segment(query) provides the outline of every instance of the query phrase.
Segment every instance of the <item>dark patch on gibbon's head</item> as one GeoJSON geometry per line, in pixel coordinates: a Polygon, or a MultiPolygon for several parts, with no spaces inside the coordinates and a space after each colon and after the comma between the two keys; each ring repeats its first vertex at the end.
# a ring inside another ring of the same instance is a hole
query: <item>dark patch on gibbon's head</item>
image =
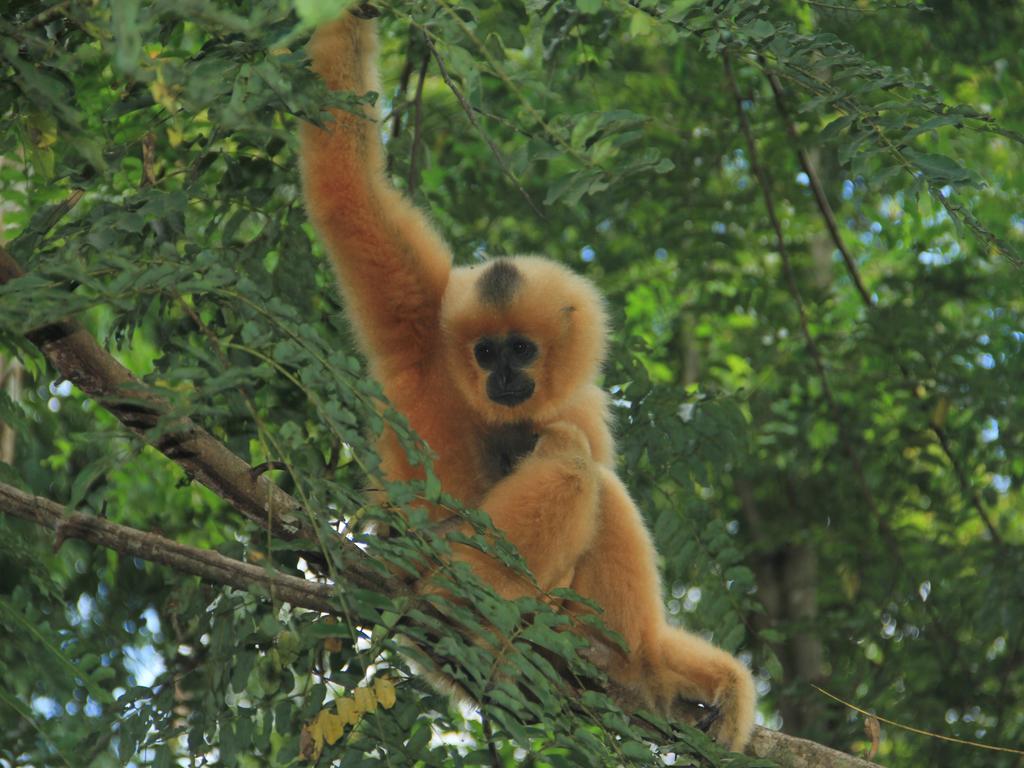
{"type": "Polygon", "coordinates": [[[498,260],[489,265],[477,282],[478,294],[482,302],[500,306],[509,303],[522,282],[522,274],[512,263],[506,260],[498,260]]]}

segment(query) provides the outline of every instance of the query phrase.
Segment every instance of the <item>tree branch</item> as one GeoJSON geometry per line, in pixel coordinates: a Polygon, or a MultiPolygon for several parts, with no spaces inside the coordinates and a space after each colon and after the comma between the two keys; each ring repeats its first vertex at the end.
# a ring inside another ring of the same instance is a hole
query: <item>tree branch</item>
{"type": "Polygon", "coordinates": [[[62,505],[45,498],[31,495],[9,485],[0,483],[0,512],[31,521],[55,532],[55,550],[68,538],[78,539],[152,562],[166,565],[177,571],[199,577],[204,580],[245,590],[253,586],[263,586],[276,599],[321,612],[333,611],[329,599],[333,586],[267,570],[266,568],[233,559],[214,551],[196,548],[181,544],[156,533],[142,531],[92,515],[74,512],[69,514],[62,505]]]}
{"type": "Polygon", "coordinates": [[[842,240],[834,213],[829,203],[819,176],[807,152],[802,146],[793,121],[785,104],[781,82],[774,73],[769,73],[768,77],[779,113],[787,133],[797,150],[798,159],[802,168],[807,175],[811,189],[830,235],[841,255],[848,273],[856,288],[864,304],[870,308],[875,304],[864,284],[855,261],[842,240]]]}
{"type": "Polygon", "coordinates": [[[424,52],[419,69],[417,84],[413,104],[413,133],[408,174],[408,190],[410,196],[414,196],[419,185],[419,160],[422,138],[422,100],[423,90],[430,58],[430,50],[424,52]]]}
{"type": "Polygon", "coordinates": [[[783,768],[877,768],[878,764],[835,750],[819,743],[791,736],[781,732],[760,727],[756,728],[751,741],[746,750],[747,754],[774,761],[783,768]]]}
{"type": "MultiPolygon", "coordinates": [[[[302,537],[315,538],[297,517],[299,506],[297,502],[263,477],[253,473],[252,468],[190,419],[177,417],[168,426],[160,421],[171,414],[171,405],[166,399],[151,390],[101,347],[77,321],[67,319],[29,331],[26,336],[45,356],[59,373],[106,408],[134,433],[146,439],[146,432],[160,424],[162,434],[153,443],[155,447],[184,468],[189,475],[228,501],[246,517],[285,539],[302,537]]],[[[0,245],[0,286],[21,276],[25,273],[4,248],[0,245]]]]}
{"type": "MultiPolygon", "coordinates": [[[[262,474],[253,471],[252,467],[204,429],[186,417],[174,416],[169,402],[138,379],[99,345],[76,320],[67,319],[29,331],[26,335],[42,352],[60,374],[96,400],[130,430],[144,439],[182,467],[190,476],[226,500],[245,517],[281,539],[318,541],[317,530],[300,518],[301,504],[262,474]],[[151,440],[148,434],[155,427],[160,427],[157,436],[151,440]]],[[[351,542],[339,536],[321,543],[322,547],[335,547],[342,552],[354,580],[367,585],[379,586],[385,577],[378,568],[367,567],[367,557],[351,542]]],[[[0,244],[0,286],[22,276],[25,272],[0,244]]]]}
{"type": "MultiPolygon", "coordinates": [[[[276,599],[322,613],[335,613],[329,598],[335,586],[270,571],[262,567],[232,559],[216,552],[183,545],[156,533],[146,532],[92,515],[74,512],[68,514],[63,506],[51,500],[26,493],[12,486],[0,483],[0,512],[30,521],[55,532],[55,549],[70,537],[148,561],[165,565],[179,572],[199,577],[206,581],[245,590],[255,586],[264,588],[276,599]]],[[[748,754],[774,761],[784,768],[869,768],[873,764],[822,745],[758,727],[747,750],[748,754]]],[[[630,696],[624,692],[612,691],[612,695],[631,709],[630,696]]],[[[440,658],[430,649],[421,649],[439,663],[450,660],[440,658]]],[[[685,720],[688,712],[680,711],[672,714],[679,720],[685,720]]]]}
{"type": "Polygon", "coordinates": [[[429,32],[424,29],[424,38],[431,54],[436,61],[443,80],[456,98],[472,126],[476,129],[487,145],[498,162],[503,172],[512,182],[534,212],[541,220],[545,219],[543,212],[538,208],[509,165],[503,154],[476,119],[475,112],[451,77],[443,60],[436,48],[429,32]]]}
{"type": "Polygon", "coordinates": [[[768,216],[776,238],[776,247],[781,259],[785,283],[797,309],[801,332],[807,349],[820,379],[824,397],[841,436],[843,446],[853,467],[861,492],[873,515],[881,525],[885,524],[878,513],[878,508],[873,491],[867,481],[863,465],[846,426],[838,403],[833,393],[820,350],[810,328],[804,303],[796,279],[780,221],[776,212],[771,190],[771,180],[767,170],[760,162],[756,143],[735,78],[729,53],[725,51],[723,58],[726,80],[736,103],[739,124],[748,148],[750,167],[758,182],[768,216]]]}
{"type": "MultiPolygon", "coordinates": [[[[876,309],[876,303],[866,289],[855,261],[840,232],[834,212],[825,193],[816,169],[807,152],[803,148],[794,122],[786,105],[782,84],[774,73],[768,71],[767,76],[772,89],[778,111],[788,136],[796,149],[800,164],[807,176],[817,205],[834,245],[841,255],[848,274],[855,285],[858,293],[868,313],[876,309]]],[[[1002,538],[952,449],[944,429],[932,421],[929,427],[954,470],[963,494],[979,516],[997,546],[1002,547],[1002,538]]],[[[904,379],[913,383],[913,379],[902,361],[896,356],[895,362],[904,379]]]]}
{"type": "MultiPolygon", "coordinates": [[[[127,428],[145,438],[152,426],[164,427],[152,444],[202,483],[229,502],[247,518],[286,539],[313,536],[297,515],[301,505],[191,420],[171,415],[170,403],[147,387],[97,344],[90,334],[75,321],[66,320],[33,330],[28,335],[60,373],[114,414],[127,428]]],[[[158,534],[145,532],[84,513],[66,513],[61,505],[0,483],[0,510],[56,531],[56,546],[68,538],[80,539],[217,583],[243,589],[260,585],[278,599],[313,610],[333,612],[329,599],[333,586],[274,572],[212,552],[182,545],[158,534]]],[[[758,727],[747,753],[775,761],[784,768],[868,768],[871,764],[825,746],[758,727]]],[[[367,556],[347,540],[337,537],[326,544],[345,549],[344,569],[337,576],[393,597],[405,591],[404,585],[370,564],[367,556]]],[[[0,244],[0,286],[24,273],[0,244]]],[[[614,690],[610,693],[627,711],[634,708],[627,692],[614,690]]],[[[440,666],[459,660],[443,658],[432,649],[424,649],[440,666]]],[[[687,707],[668,714],[681,722],[691,719],[687,707]]],[[[565,670],[566,679],[578,691],[582,685],[565,670]]]]}

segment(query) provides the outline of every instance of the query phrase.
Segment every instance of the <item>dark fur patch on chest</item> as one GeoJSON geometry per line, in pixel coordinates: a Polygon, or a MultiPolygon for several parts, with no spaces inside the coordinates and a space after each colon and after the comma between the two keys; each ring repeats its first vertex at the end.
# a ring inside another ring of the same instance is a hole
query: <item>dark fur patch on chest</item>
{"type": "Polygon", "coordinates": [[[533,451],[538,438],[531,423],[523,422],[490,429],[483,438],[481,470],[489,484],[493,484],[511,473],[520,460],[533,451]]]}
{"type": "Polygon", "coordinates": [[[498,260],[491,263],[479,278],[476,285],[479,297],[485,303],[501,306],[510,302],[517,290],[522,280],[522,276],[518,269],[508,260],[498,260]]]}

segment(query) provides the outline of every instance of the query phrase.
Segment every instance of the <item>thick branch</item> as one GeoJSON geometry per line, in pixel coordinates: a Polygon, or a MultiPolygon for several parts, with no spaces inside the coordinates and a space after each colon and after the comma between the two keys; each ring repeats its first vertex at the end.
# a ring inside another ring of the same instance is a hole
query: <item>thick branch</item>
{"type": "Polygon", "coordinates": [[[752,739],[746,750],[747,754],[774,761],[783,768],[877,768],[877,764],[830,748],[819,743],[795,737],[779,732],[759,727],[755,729],[752,739]]]}
{"type": "Polygon", "coordinates": [[[214,551],[186,546],[156,533],[146,532],[83,513],[66,513],[64,507],[48,499],[31,495],[0,482],[0,512],[26,519],[55,531],[57,548],[65,539],[74,538],[108,548],[121,553],[168,566],[180,572],[200,577],[207,581],[243,589],[262,585],[274,598],[302,607],[324,612],[332,611],[329,599],[332,586],[285,574],[275,573],[259,566],[232,559],[214,551]]]}
{"type": "MultiPolygon", "coordinates": [[[[153,443],[157,449],[179,464],[195,479],[229,502],[245,516],[282,538],[291,539],[301,536],[314,538],[297,517],[299,506],[297,502],[264,477],[254,474],[250,466],[190,419],[178,417],[169,425],[162,425],[161,434],[153,443]]],[[[101,347],[79,323],[73,320],[64,320],[29,331],[27,336],[42,352],[59,373],[101,404],[129,429],[142,437],[170,413],[171,407],[168,401],[151,390],[101,347]]],[[[4,248],[0,245],[0,286],[21,276],[25,273],[4,248]]]]}
{"type": "MultiPolygon", "coordinates": [[[[90,334],[76,322],[67,319],[32,331],[29,337],[63,376],[101,403],[129,429],[144,437],[155,426],[163,428],[153,444],[198,480],[237,508],[243,515],[282,538],[314,537],[298,517],[299,504],[190,419],[172,416],[170,402],[150,390],[97,344],[90,334]]],[[[77,538],[215,582],[243,589],[256,584],[268,589],[277,598],[309,609],[330,612],[330,586],[272,572],[213,552],[185,546],[157,534],[144,532],[91,515],[65,512],[61,505],[0,484],[0,510],[55,530],[58,544],[65,538],[77,538]]],[[[760,728],[755,733],[748,752],[774,761],[784,768],[866,768],[872,764],[818,744],[760,728]]],[[[366,564],[366,556],[349,542],[339,537],[328,543],[352,553],[339,577],[370,586],[383,594],[398,595],[403,586],[366,564]]],[[[21,276],[24,272],[0,245],[0,285],[21,276]]],[[[681,720],[688,720],[689,710],[670,713],[681,720]]]]}
{"type": "MultiPolygon", "coordinates": [[[[47,499],[29,494],[0,482],[0,512],[31,521],[56,532],[56,547],[69,538],[78,539],[151,562],[162,564],[182,573],[193,575],[212,583],[228,585],[243,590],[255,586],[263,587],[275,598],[293,605],[327,613],[334,612],[329,599],[333,586],[270,571],[258,566],[232,559],[216,552],[183,545],[156,533],[146,532],[83,513],[67,513],[62,505],[47,499]]],[[[747,750],[749,754],[773,760],[785,768],[869,768],[873,764],[831,749],[822,745],[758,727],[747,750]]],[[[687,719],[691,712],[682,710],[675,715],[680,720],[687,719]]],[[[612,691],[627,706],[628,694],[612,691]]]]}
{"type": "MultiPolygon", "coordinates": [[[[163,397],[149,388],[101,347],[76,320],[63,320],[33,330],[26,335],[43,353],[60,374],[101,404],[129,429],[142,437],[183,468],[193,478],[227,501],[251,521],[267,529],[277,538],[317,540],[316,532],[299,517],[301,508],[298,502],[189,418],[173,416],[171,404],[163,397]],[[158,435],[150,441],[147,433],[159,425],[158,435]]],[[[362,583],[379,584],[381,577],[378,570],[358,566],[366,557],[352,543],[339,536],[323,545],[340,548],[353,566],[351,576],[362,583]]],[[[0,286],[25,273],[0,244],[0,286]]]]}

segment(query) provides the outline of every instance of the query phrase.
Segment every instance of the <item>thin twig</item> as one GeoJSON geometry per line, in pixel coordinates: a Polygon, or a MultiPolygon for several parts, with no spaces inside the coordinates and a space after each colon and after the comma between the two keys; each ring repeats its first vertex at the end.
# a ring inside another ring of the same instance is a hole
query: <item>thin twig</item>
{"type": "Polygon", "coordinates": [[[990,745],[974,741],[966,740],[929,731],[888,719],[865,710],[851,703],[840,698],[818,686],[811,684],[818,692],[852,710],[866,716],[900,729],[932,738],[977,748],[1024,756],[1024,750],[990,745]]]}
{"type": "Polygon", "coordinates": [[[726,79],[735,101],[740,127],[748,148],[750,166],[760,186],[767,214],[776,237],[776,247],[781,259],[785,283],[797,309],[801,331],[806,347],[821,381],[822,391],[833,418],[840,432],[844,448],[852,464],[863,495],[875,518],[882,522],[873,493],[867,481],[863,465],[850,437],[837,401],[832,390],[820,350],[810,329],[806,310],[793,269],[781,224],[776,212],[771,190],[771,180],[767,171],[760,162],[755,140],[744,109],[743,100],[736,82],[729,53],[725,52],[723,57],[726,79]]]}
{"type": "Polygon", "coordinates": [[[841,254],[849,275],[853,281],[863,302],[869,307],[874,306],[874,301],[865,286],[853,257],[844,243],[840,235],[837,222],[822,185],[816,169],[802,145],[794,123],[785,104],[782,86],[777,76],[769,72],[768,77],[774,96],[776,105],[788,135],[796,148],[800,164],[808,178],[811,189],[833,241],[841,254]]]}
{"type": "MultiPolygon", "coordinates": [[[[835,215],[825,193],[816,169],[803,146],[792,117],[786,105],[783,88],[776,74],[768,71],[767,76],[772,89],[778,111],[788,136],[794,144],[800,164],[808,178],[814,198],[834,244],[841,255],[848,274],[855,285],[862,302],[870,313],[876,308],[876,303],[865,286],[853,257],[846,245],[838,226],[835,215]]],[[[944,453],[955,471],[962,492],[983,522],[996,544],[1002,546],[1002,539],[953,451],[943,427],[931,422],[929,428],[937,439],[944,453]]],[[[896,366],[905,380],[912,381],[912,377],[903,362],[896,357],[896,366]]]]}
{"type": "Polygon", "coordinates": [[[50,231],[63,217],[73,209],[85,194],[84,189],[79,188],[75,188],[64,201],[54,206],[43,226],[41,231],[44,235],[50,231]]]}
{"type": "Polygon", "coordinates": [[[413,35],[410,33],[407,49],[406,56],[402,71],[400,75],[398,91],[393,102],[396,106],[392,109],[392,118],[391,137],[396,138],[401,132],[402,114],[404,110],[397,108],[397,105],[403,101],[408,89],[408,84],[412,73],[413,65],[412,55],[413,51],[413,35]]]}
{"type": "Polygon", "coordinates": [[[961,464],[953,452],[945,430],[935,423],[929,423],[930,429],[937,438],[944,453],[951,464],[958,479],[961,490],[975,510],[988,530],[994,542],[1001,548],[1003,544],[1003,540],[986,511],[981,500],[972,486],[961,464]]]}
{"type": "Polygon", "coordinates": [[[442,77],[448,87],[455,96],[471,124],[478,132],[488,146],[498,162],[503,172],[513,183],[537,216],[542,219],[547,218],[536,205],[517,178],[501,152],[477,120],[475,112],[451,77],[444,62],[436,48],[429,33],[425,33],[426,44],[437,63],[442,77]]]}
{"type": "Polygon", "coordinates": [[[927,6],[918,5],[912,2],[906,3],[886,3],[871,7],[861,7],[858,5],[845,5],[837,3],[824,2],[823,0],[800,0],[804,4],[829,10],[862,14],[870,14],[877,13],[884,10],[916,10],[926,12],[934,10],[927,6]]]}
{"type": "Polygon", "coordinates": [[[45,9],[29,20],[23,25],[26,29],[44,25],[48,23],[66,10],[71,3],[71,0],[64,0],[45,9]]]}
{"type": "Polygon", "coordinates": [[[413,105],[414,113],[414,126],[412,142],[410,153],[410,162],[408,174],[408,192],[411,197],[415,194],[419,181],[419,158],[422,139],[422,97],[425,79],[430,59],[430,52],[426,51],[423,55],[418,75],[418,81],[413,105]]]}
{"type": "Polygon", "coordinates": [[[493,768],[502,768],[503,764],[498,753],[489,717],[487,715],[485,710],[481,709],[481,721],[484,737],[487,740],[488,750],[493,768]]]}

